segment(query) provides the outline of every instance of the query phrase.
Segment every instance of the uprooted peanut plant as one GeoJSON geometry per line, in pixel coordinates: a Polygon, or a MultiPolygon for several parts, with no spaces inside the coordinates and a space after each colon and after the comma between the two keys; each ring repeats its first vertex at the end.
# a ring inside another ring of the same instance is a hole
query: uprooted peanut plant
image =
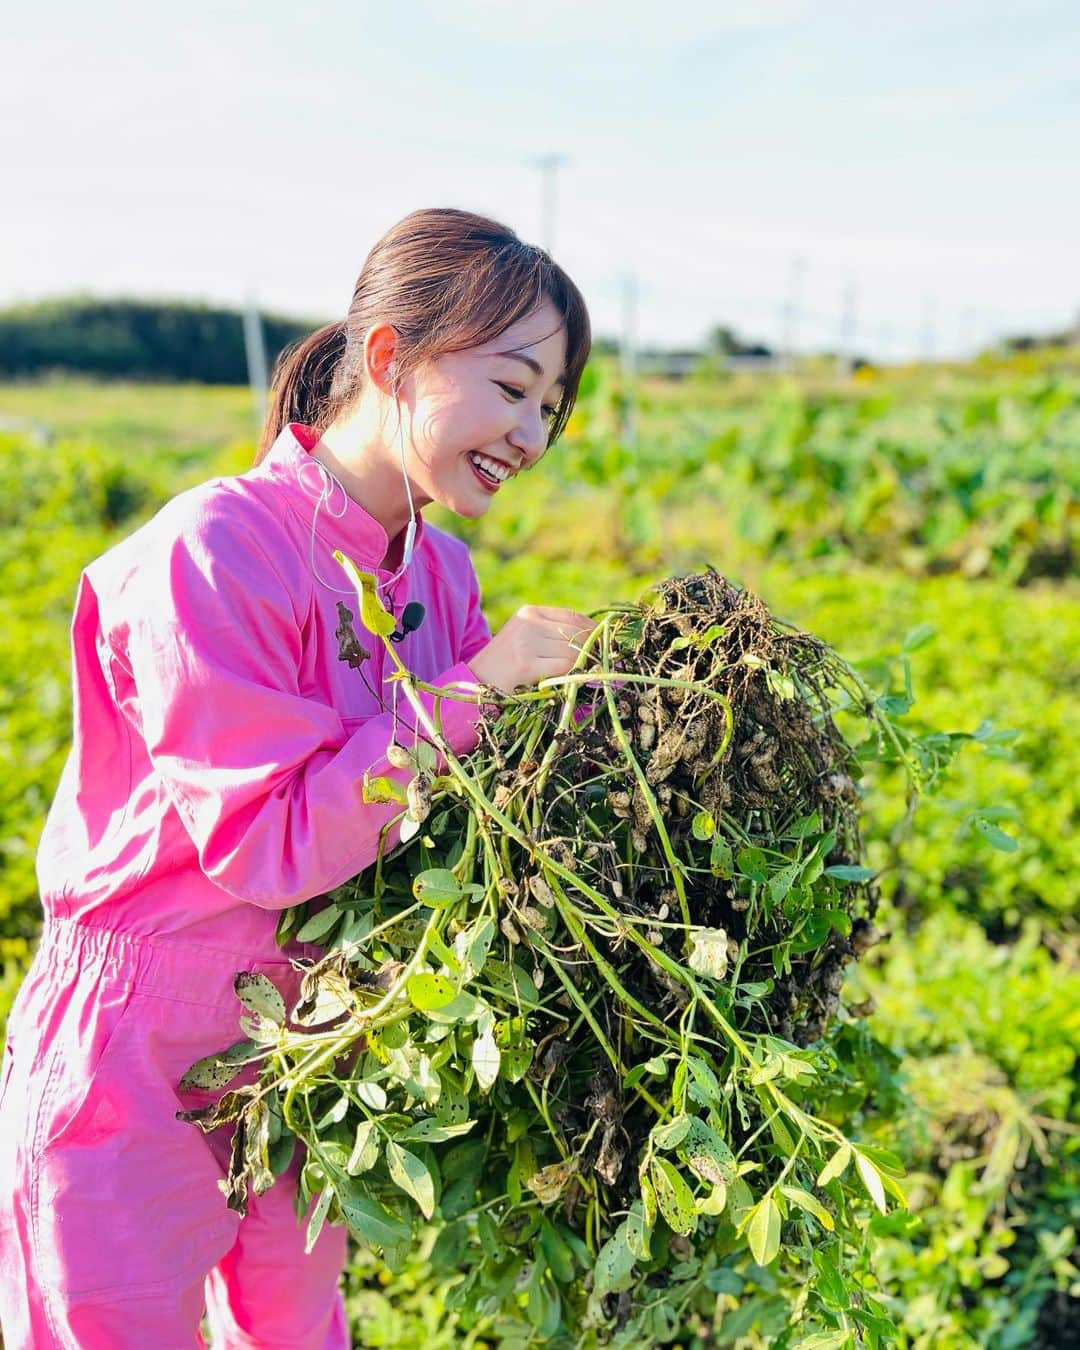
{"type": "Polygon", "coordinates": [[[845,966],[882,937],[874,923],[877,891],[859,833],[864,773],[903,774],[911,800],[934,786],[963,735],[916,735],[902,725],[912,694],[876,694],[829,646],[774,619],[761,601],[710,571],[667,581],[643,602],[602,611],[572,673],[509,697],[486,695],[478,749],[457,760],[416,697],[422,686],[400,666],[370,579],[343,560],[357,584],[364,627],[386,642],[423,735],[388,748],[388,773],[367,783],[368,800],[400,803],[391,846],[360,877],[284,915],[278,936],[321,944],[326,956],[305,966],[301,998],[291,1011],[265,977],[238,977],[245,1040],[189,1070],[184,1087],[222,1088],[248,1066],[248,1083],[185,1115],[207,1130],[235,1123],[228,1203],[239,1211],[288,1167],[299,1139],[304,1152],[298,1199],[312,1241],[325,1220],[344,1222],[393,1267],[409,1255],[421,1219],[438,1228],[431,1263],[461,1276],[449,1299],[465,1328],[489,1318],[507,1345],[667,1344],[710,1313],[750,1265],[798,1271],[804,1294],[787,1308],[791,1326],[822,1347],[890,1337],[888,1313],[865,1281],[851,1294],[842,1275],[864,1238],[866,1208],[904,1202],[896,1157],[848,1136],[849,1106],[866,1093],[851,1062],[834,1054],[833,1030],[857,1025],[839,1002],[845,966]]]}

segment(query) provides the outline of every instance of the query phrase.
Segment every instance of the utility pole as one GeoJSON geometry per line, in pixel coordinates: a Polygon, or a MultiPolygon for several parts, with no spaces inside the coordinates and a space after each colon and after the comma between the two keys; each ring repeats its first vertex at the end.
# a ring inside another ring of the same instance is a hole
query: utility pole
{"type": "Polygon", "coordinates": [[[806,259],[797,255],[791,262],[789,267],[786,298],[782,310],[782,353],[789,367],[793,367],[797,338],[802,290],[806,269],[806,259]]]}
{"type": "Polygon", "coordinates": [[[249,291],[246,299],[243,317],[243,328],[247,368],[257,426],[261,428],[266,414],[268,391],[268,366],[262,325],[254,293],[249,291]]]}
{"type": "Polygon", "coordinates": [[[620,439],[625,446],[632,447],[636,439],[635,395],[636,369],[638,286],[636,275],[629,271],[622,279],[622,327],[620,343],[621,398],[620,411],[620,439]]]}
{"type": "Polygon", "coordinates": [[[556,219],[556,171],[567,162],[566,156],[558,153],[548,153],[532,159],[532,164],[541,171],[541,247],[551,255],[554,246],[556,219]]]}
{"type": "Polygon", "coordinates": [[[837,374],[842,379],[850,377],[854,367],[857,312],[857,289],[854,282],[849,282],[843,293],[837,355],[837,374]]]}
{"type": "Polygon", "coordinates": [[[926,363],[931,363],[935,358],[936,336],[936,304],[933,297],[926,296],[923,301],[922,313],[921,346],[921,359],[926,363]]]}

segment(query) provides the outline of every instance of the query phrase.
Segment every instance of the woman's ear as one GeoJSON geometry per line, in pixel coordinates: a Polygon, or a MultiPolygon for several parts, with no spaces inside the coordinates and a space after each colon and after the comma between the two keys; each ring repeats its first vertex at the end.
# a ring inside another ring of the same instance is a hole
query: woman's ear
{"type": "Polygon", "coordinates": [[[364,344],[364,364],[366,378],[383,392],[392,397],[396,396],[396,360],[399,338],[396,330],[390,324],[378,324],[368,331],[364,344]]]}

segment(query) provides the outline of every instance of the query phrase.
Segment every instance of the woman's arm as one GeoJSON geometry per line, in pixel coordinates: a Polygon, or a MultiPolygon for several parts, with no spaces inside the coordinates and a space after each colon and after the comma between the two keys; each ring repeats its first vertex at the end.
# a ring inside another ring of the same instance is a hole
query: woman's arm
{"type": "MultiPolygon", "coordinates": [[[[129,669],[137,696],[128,711],[143,736],[151,761],[195,846],[203,872],[226,891],[269,910],[286,907],[332,888],[362,869],[376,857],[380,831],[399,808],[362,802],[364,771],[405,780],[409,773],[390,768],[384,754],[396,730],[391,714],[378,715],[347,731],[335,708],[305,696],[298,687],[305,599],[292,593],[266,549],[281,541],[277,532],[258,539],[242,522],[210,515],[137,570],[126,586],[119,607],[124,617],[109,625],[109,640],[118,659],[129,669]]],[[[479,704],[447,698],[441,701],[442,728],[454,752],[464,753],[475,744],[479,704]]],[[[463,660],[429,683],[442,686],[475,685],[475,676],[463,660]]],[[[486,628],[474,597],[465,639],[475,647],[486,641],[486,628]]],[[[399,699],[398,739],[408,744],[413,729],[407,701],[399,699]]],[[[423,697],[430,713],[435,697],[423,697]]]]}

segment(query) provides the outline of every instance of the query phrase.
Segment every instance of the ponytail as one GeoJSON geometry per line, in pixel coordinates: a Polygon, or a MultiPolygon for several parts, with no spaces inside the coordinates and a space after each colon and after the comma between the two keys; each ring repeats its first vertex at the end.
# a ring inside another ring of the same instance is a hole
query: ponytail
{"type": "Polygon", "coordinates": [[[324,412],[330,405],[333,381],[346,351],[347,325],[343,320],[320,328],[306,338],[281,353],[275,367],[269,405],[254,463],[260,463],[285,427],[292,422],[319,426],[324,412]]]}

